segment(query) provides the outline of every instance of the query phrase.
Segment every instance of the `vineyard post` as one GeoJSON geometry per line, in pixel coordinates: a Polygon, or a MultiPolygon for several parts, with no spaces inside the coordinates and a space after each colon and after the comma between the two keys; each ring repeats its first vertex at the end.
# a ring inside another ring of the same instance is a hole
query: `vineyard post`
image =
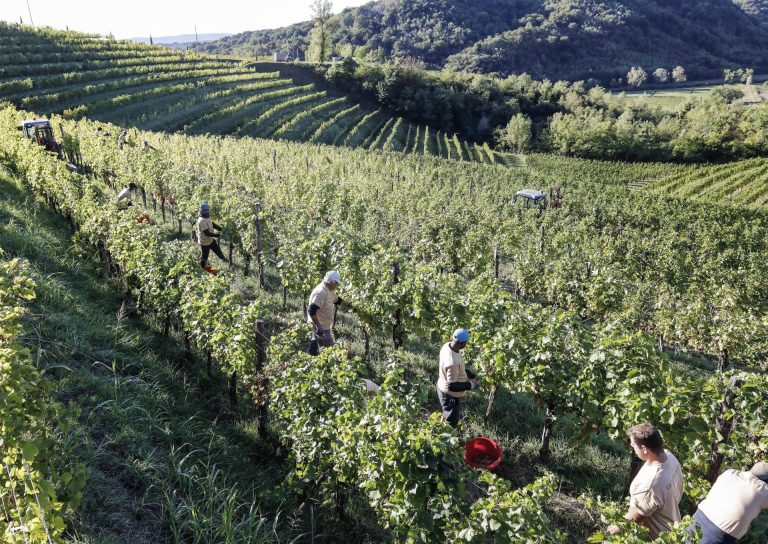
{"type": "Polygon", "coordinates": [[[493,384],[490,389],[487,407],[486,412],[484,416],[486,420],[490,418],[491,411],[494,403],[497,390],[497,385],[493,384]]]}
{"type": "Polygon", "coordinates": [[[144,187],[142,185],[141,190],[141,194],[142,198],[143,206],[146,210],[147,207],[147,202],[146,191],[144,187]]]}
{"type": "Polygon", "coordinates": [[[192,354],[190,342],[190,336],[188,331],[184,329],[184,340],[185,356],[186,360],[190,363],[194,362],[193,354],[192,354]]]}
{"type": "Polygon", "coordinates": [[[228,395],[231,409],[235,409],[238,405],[237,390],[237,370],[233,370],[229,377],[228,382],[228,395]]]}
{"type": "Polygon", "coordinates": [[[177,215],[178,230],[178,234],[181,235],[182,235],[182,221],[180,217],[180,216],[177,215]]]}
{"type": "Polygon", "coordinates": [[[263,367],[266,361],[266,348],[267,340],[264,320],[259,319],[255,321],[256,327],[256,353],[257,369],[260,371],[263,367]]]}
{"type": "MultiPolygon", "coordinates": [[[[392,332],[394,349],[397,349],[403,346],[403,341],[401,327],[401,310],[399,306],[395,313],[394,322],[392,332]]],[[[400,266],[398,262],[393,263],[393,277],[392,284],[397,285],[400,281],[399,276],[400,270],[400,266]]]]}
{"type": "Polygon", "coordinates": [[[543,224],[542,224],[540,228],[540,252],[542,253],[544,252],[545,232],[545,228],[543,224]]]}
{"type": "Polygon", "coordinates": [[[257,243],[256,252],[257,250],[257,261],[259,280],[259,285],[261,289],[265,288],[263,253],[262,227],[261,222],[261,204],[257,203],[254,207],[255,211],[255,223],[257,243]]]}
{"type": "Polygon", "coordinates": [[[539,452],[539,456],[542,461],[546,461],[549,457],[551,453],[550,450],[550,441],[555,419],[555,406],[550,402],[546,402],[546,415],[544,427],[542,433],[539,452]]]}
{"type": "Polygon", "coordinates": [[[723,348],[720,352],[718,359],[718,372],[724,372],[728,368],[730,363],[729,358],[729,353],[727,348],[723,348]]]}
{"type": "Polygon", "coordinates": [[[228,265],[228,269],[230,270],[234,267],[233,258],[234,244],[231,240],[228,243],[228,258],[229,262],[228,265]]]}
{"type": "Polygon", "coordinates": [[[498,281],[499,277],[500,259],[500,254],[499,245],[497,241],[494,246],[494,252],[493,256],[494,262],[494,269],[495,277],[498,281]]]}
{"type": "Polygon", "coordinates": [[[206,369],[208,377],[211,378],[213,377],[213,371],[212,356],[210,351],[206,351],[206,369]]]}
{"type": "Polygon", "coordinates": [[[715,425],[715,437],[722,437],[712,443],[710,453],[708,470],[706,476],[706,480],[713,484],[717,478],[725,456],[719,452],[719,446],[727,444],[730,440],[733,424],[733,418],[726,418],[726,414],[732,410],[734,401],[737,394],[737,389],[742,385],[743,381],[735,377],[731,377],[723,398],[715,425]]]}

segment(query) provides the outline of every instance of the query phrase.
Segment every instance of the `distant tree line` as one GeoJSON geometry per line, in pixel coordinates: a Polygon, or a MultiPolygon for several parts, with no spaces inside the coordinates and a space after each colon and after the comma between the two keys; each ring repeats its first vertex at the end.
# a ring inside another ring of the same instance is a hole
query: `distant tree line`
{"type": "MultiPolygon", "coordinates": [[[[591,87],[584,82],[537,80],[526,74],[497,78],[465,73],[427,71],[417,62],[381,65],[359,63],[350,58],[330,66],[315,67],[325,78],[340,88],[365,95],[392,111],[416,123],[425,124],[448,133],[458,133],[470,140],[490,142],[501,148],[519,152],[536,150],[588,158],[652,161],[717,161],[768,155],[768,105],[743,105],[738,100],[744,93],[734,89],[725,88],[712,92],[707,98],[690,99],[672,111],[659,109],[646,102],[624,100],[598,86],[591,87]]],[[[685,70],[677,67],[665,76],[684,82],[685,70]]],[[[662,73],[653,76],[660,82],[662,73]]]]}

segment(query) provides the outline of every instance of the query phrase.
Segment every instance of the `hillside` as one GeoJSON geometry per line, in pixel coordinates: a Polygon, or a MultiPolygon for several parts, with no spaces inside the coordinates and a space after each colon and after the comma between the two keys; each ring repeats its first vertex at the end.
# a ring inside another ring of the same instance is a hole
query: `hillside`
{"type": "MultiPolygon", "coordinates": [[[[329,541],[404,542],[415,525],[428,542],[484,543],[492,536],[486,515],[505,528],[508,543],[577,544],[604,526],[595,506],[584,505],[584,495],[611,499],[605,511],[622,512],[629,457],[623,432],[642,413],[686,416],[664,419],[665,440],[685,465],[687,478],[701,478],[713,443],[724,453],[724,466],[742,466],[764,456],[768,430],[751,425],[768,417],[765,374],[737,372],[747,382],[738,395],[754,418],[734,418],[731,442],[723,443],[713,431],[727,380],[712,371],[714,361],[677,354],[680,348],[717,356],[721,366],[765,367],[766,336],[760,331],[768,310],[765,282],[768,217],[764,214],[689,203],[626,188],[627,180],[673,174],[666,165],[631,165],[531,156],[527,170],[391,155],[302,144],[141,133],[156,149],[150,152],[101,137],[94,122],[57,119],[79,150],[86,175],[78,175],[15,132],[21,114],[8,108],[0,113],[0,158],[19,179],[13,207],[0,204],[14,223],[0,228],[29,259],[48,249],[21,233],[42,234],[30,221],[41,215],[28,192],[44,195],[63,215],[53,227],[63,259],[79,258],[98,268],[98,240],[111,280],[92,280],[102,293],[112,284],[125,294],[123,311],[115,292],[81,308],[75,295],[65,316],[104,317],[106,332],[121,335],[93,366],[104,375],[101,395],[86,395],[83,425],[95,420],[94,435],[106,440],[103,464],[115,459],[126,488],[144,499],[136,509],[161,540],[215,542],[226,528],[248,529],[249,502],[270,525],[276,508],[291,516],[281,530],[321,531],[329,541]],[[156,335],[165,328],[176,351],[186,339],[183,368],[169,376],[184,400],[181,413],[197,400],[194,384],[215,399],[185,425],[167,403],[171,395],[134,361],[112,353],[125,344],[146,350],[123,315],[135,309],[156,335]],[[441,423],[433,394],[438,348],[454,327],[467,324],[477,339],[469,351],[483,388],[468,395],[458,431],[441,423]],[[310,359],[301,346],[309,327],[300,325],[307,289],[332,265],[340,270],[354,310],[340,309],[337,336],[349,343],[310,359]],[[236,264],[213,277],[198,269],[196,247],[188,239],[199,201],[210,202],[236,264]],[[489,436],[501,444],[505,456],[495,475],[467,469],[459,445],[474,436],[489,436]],[[508,204],[516,189],[556,181],[564,184],[564,206],[540,212],[508,204]],[[111,204],[127,180],[138,180],[146,194],[128,213],[111,204]],[[206,429],[216,434],[209,464],[199,445],[206,429]],[[382,394],[365,396],[362,376],[382,384],[382,394]],[[227,377],[241,397],[238,405],[226,403],[227,377]],[[204,470],[215,465],[231,479],[229,487],[204,470]],[[239,429],[249,456],[227,438],[239,429]],[[261,468],[272,470],[261,486],[249,486],[261,468]],[[72,244],[62,239],[69,223],[78,233],[72,244]],[[493,270],[494,252],[502,257],[496,281],[493,270]],[[278,466],[257,465],[260,458],[279,460],[278,466]],[[712,305],[724,295],[730,298],[727,308],[712,305]],[[267,337],[270,344],[265,365],[261,347],[267,337]],[[194,431],[189,448],[176,445],[194,431]],[[283,486],[272,485],[286,467],[283,486]],[[167,401],[151,410],[155,396],[167,401]],[[136,221],[144,213],[154,222],[136,221]],[[450,523],[438,516],[451,511],[450,523]]],[[[70,274],[84,270],[80,263],[61,271],[44,260],[46,283],[56,295],[70,274]]],[[[46,323],[42,339],[58,331],[77,352],[85,348],[71,329],[46,323]]],[[[118,499],[105,514],[119,521],[133,510],[118,499]]],[[[765,542],[765,514],[744,543],[765,542]]],[[[84,510],[94,526],[100,511],[95,492],[84,510]]],[[[628,534],[626,544],[644,543],[643,534],[628,534]]],[[[53,377],[71,374],[59,367],[53,377]]]]}
{"type": "Polygon", "coordinates": [[[461,140],[458,136],[411,123],[373,104],[358,103],[326,83],[321,89],[311,81],[294,82],[292,78],[280,73],[281,65],[248,65],[242,61],[175,51],[168,48],[69,32],[49,30],[40,31],[0,23],[0,99],[42,114],[59,113],[74,119],[85,117],[124,126],[189,134],[214,134],[303,141],[376,150],[434,155],[459,160],[494,162],[505,159],[487,147],[461,140]]]}
{"type": "MultiPolygon", "coordinates": [[[[683,65],[692,77],[718,76],[723,67],[751,66],[760,71],[768,67],[768,28],[761,24],[762,2],[742,2],[743,6],[736,6],[732,0],[677,0],[673,2],[630,0],[607,3],[591,0],[532,0],[521,2],[509,0],[398,0],[374,2],[344,11],[335,17],[336,26],[334,41],[340,54],[374,58],[421,59],[433,68],[448,67],[454,69],[505,74],[526,72],[538,78],[577,79],[597,78],[606,84],[625,75],[632,64],[651,68],[683,65]]],[[[268,55],[278,51],[293,54],[307,50],[310,23],[306,22],[280,29],[242,33],[204,46],[207,52],[243,55],[268,55]]]]}

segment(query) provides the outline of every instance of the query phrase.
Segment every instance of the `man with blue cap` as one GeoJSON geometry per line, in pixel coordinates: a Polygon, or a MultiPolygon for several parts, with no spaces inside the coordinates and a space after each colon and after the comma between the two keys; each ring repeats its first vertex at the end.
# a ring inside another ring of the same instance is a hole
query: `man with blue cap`
{"type": "Polygon", "coordinates": [[[457,427],[460,415],[460,399],[464,397],[467,391],[476,389],[478,385],[475,379],[475,375],[465,367],[461,351],[465,348],[470,338],[469,332],[465,329],[461,328],[453,332],[452,341],[446,343],[442,346],[439,357],[439,378],[437,384],[437,393],[444,419],[453,427],[457,427]]]}
{"type": "Polygon", "coordinates": [[[202,203],[199,209],[199,216],[196,227],[198,242],[201,248],[201,258],[200,262],[201,268],[205,269],[208,265],[207,261],[211,250],[220,259],[225,263],[229,262],[224,255],[216,240],[221,235],[213,232],[215,230],[223,230],[220,226],[213,222],[210,216],[210,206],[206,203],[202,203]]]}

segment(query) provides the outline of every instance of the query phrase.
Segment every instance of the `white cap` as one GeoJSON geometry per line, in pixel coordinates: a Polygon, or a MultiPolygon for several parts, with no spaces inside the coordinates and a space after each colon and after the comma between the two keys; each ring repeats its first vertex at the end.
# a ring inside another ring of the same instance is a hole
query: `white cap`
{"type": "Polygon", "coordinates": [[[333,282],[339,284],[341,283],[340,278],[339,272],[335,270],[333,270],[326,273],[324,279],[324,283],[328,283],[333,282]]]}

